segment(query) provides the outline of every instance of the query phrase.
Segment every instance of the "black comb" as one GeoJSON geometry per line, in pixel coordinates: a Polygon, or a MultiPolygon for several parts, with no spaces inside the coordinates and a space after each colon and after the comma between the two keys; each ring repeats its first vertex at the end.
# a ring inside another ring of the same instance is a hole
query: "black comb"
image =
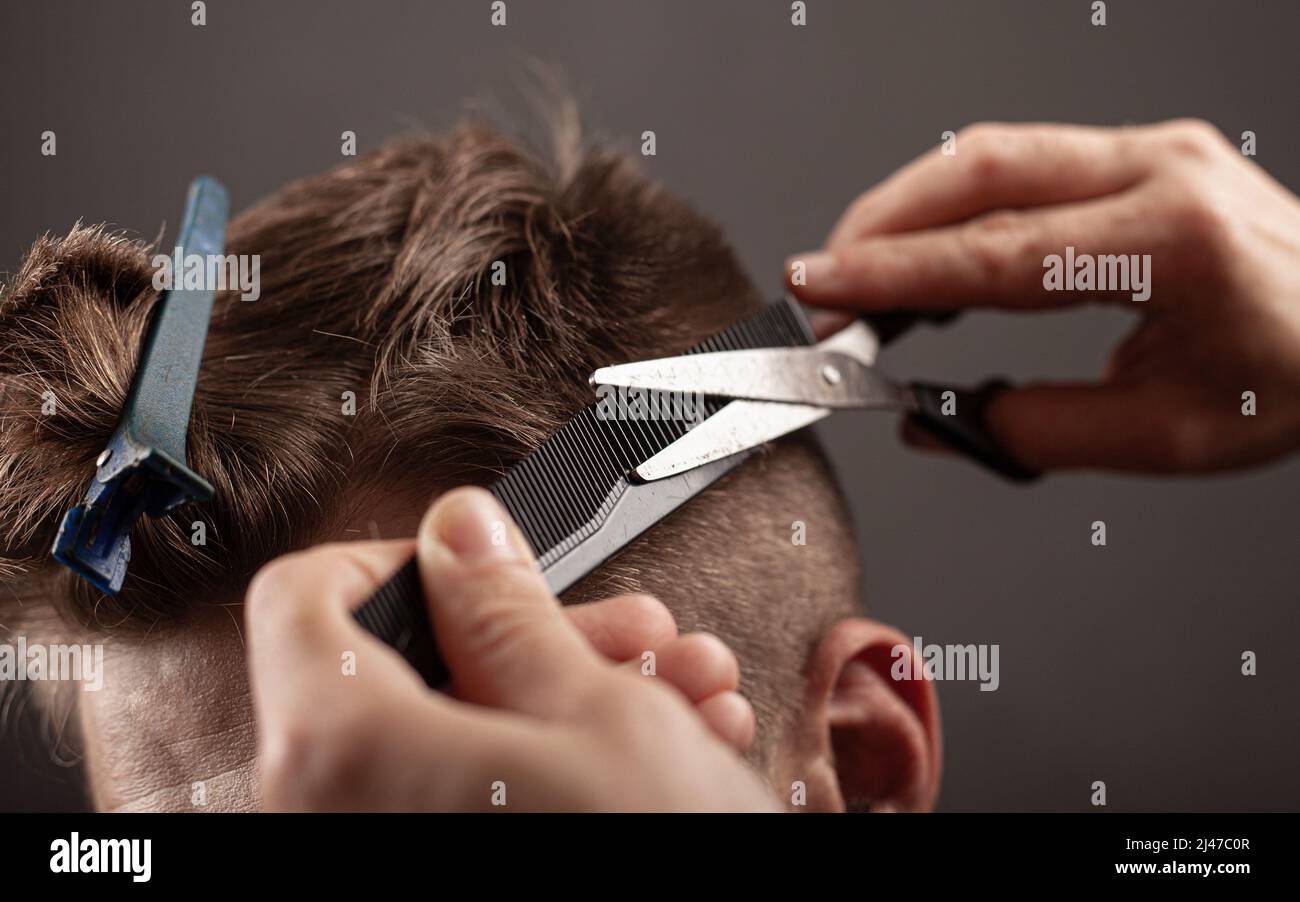
{"type": "MultiPolygon", "coordinates": [[[[557,595],[617,553],[631,541],[748,457],[751,452],[739,453],[667,479],[646,483],[628,477],[635,468],[685,434],[689,424],[682,419],[638,420],[600,417],[594,404],[584,409],[489,488],[520,528],[536,556],[550,588],[557,595]]],[[[444,686],[451,677],[438,651],[422,589],[417,562],[413,557],[356,612],[355,617],[364,628],[397,650],[433,688],[444,686]]],[[[787,298],[735,324],[687,352],[694,353],[813,344],[814,338],[800,309],[787,298]]],[[[705,398],[704,414],[710,417],[730,401],[705,398]]]]}

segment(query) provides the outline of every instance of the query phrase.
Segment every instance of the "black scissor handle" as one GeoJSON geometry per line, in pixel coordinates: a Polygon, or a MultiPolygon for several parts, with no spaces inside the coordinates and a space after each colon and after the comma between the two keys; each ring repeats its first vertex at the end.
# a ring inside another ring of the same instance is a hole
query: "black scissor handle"
{"type": "Polygon", "coordinates": [[[910,421],[949,447],[1013,482],[1030,482],[1039,478],[1041,473],[1024,467],[994,438],[987,426],[987,409],[995,397],[1010,386],[1003,379],[992,379],[973,389],[962,389],[951,386],[925,383],[910,383],[917,403],[916,409],[911,415],[910,421]]]}
{"type": "MultiPolygon", "coordinates": [[[[974,389],[919,382],[910,383],[910,387],[916,399],[916,408],[910,416],[911,422],[944,444],[1010,481],[1025,483],[1038,479],[1042,474],[1021,465],[994,437],[988,428],[986,416],[988,406],[999,393],[1010,387],[1004,379],[991,379],[974,389]]],[[[958,316],[960,311],[917,312],[912,309],[862,315],[863,319],[871,326],[882,346],[889,344],[918,324],[945,325],[958,316]]]]}
{"type": "Polygon", "coordinates": [[[889,344],[916,325],[924,322],[934,325],[945,325],[958,316],[960,311],[948,311],[920,312],[908,310],[899,310],[863,315],[862,319],[871,326],[882,346],[889,344]]]}

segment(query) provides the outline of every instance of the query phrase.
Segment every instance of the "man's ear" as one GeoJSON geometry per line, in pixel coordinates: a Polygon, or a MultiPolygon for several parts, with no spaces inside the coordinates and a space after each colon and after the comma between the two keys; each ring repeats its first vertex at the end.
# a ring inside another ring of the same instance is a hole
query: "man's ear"
{"type": "Polygon", "coordinates": [[[807,790],[806,807],[795,810],[833,811],[854,810],[889,811],[921,811],[931,809],[937,795],[941,766],[941,745],[937,697],[930,679],[895,679],[893,674],[917,675],[911,641],[893,628],[868,619],[856,618],[837,622],[822,639],[810,663],[808,693],[797,741],[794,780],[804,779],[807,790]]]}

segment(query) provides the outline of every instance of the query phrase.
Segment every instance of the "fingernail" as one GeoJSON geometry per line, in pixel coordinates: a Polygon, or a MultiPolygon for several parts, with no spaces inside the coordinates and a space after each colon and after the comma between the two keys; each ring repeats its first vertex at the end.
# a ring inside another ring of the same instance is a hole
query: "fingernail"
{"type": "Polygon", "coordinates": [[[520,560],[518,550],[509,533],[508,515],[492,495],[481,489],[460,491],[437,507],[432,527],[439,541],[462,561],[475,562],[496,560],[502,562],[520,560]]]}
{"type": "Polygon", "coordinates": [[[835,254],[823,251],[811,251],[788,259],[786,265],[788,280],[792,286],[806,288],[809,293],[828,293],[837,289],[839,282],[839,272],[835,254]]]}

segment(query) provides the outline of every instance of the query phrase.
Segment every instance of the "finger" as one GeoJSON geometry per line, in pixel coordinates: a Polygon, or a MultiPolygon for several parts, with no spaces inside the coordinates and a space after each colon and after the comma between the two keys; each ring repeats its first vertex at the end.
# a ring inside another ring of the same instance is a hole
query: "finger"
{"type": "Polygon", "coordinates": [[[262,569],[250,583],[245,608],[251,689],[260,718],[281,722],[295,719],[307,699],[323,710],[341,713],[370,705],[379,697],[427,694],[420,679],[393,650],[363,630],[350,615],[412,552],[411,540],[377,542],[355,542],[325,545],[278,559],[262,569]]]}
{"type": "Polygon", "coordinates": [[[1168,398],[1161,398],[1157,392],[1133,386],[1041,383],[1006,390],[995,397],[986,413],[990,431],[1021,464],[1036,470],[1092,467],[1151,472],[1166,472],[1183,468],[1182,430],[1170,417],[1168,398]]]}
{"type": "Polygon", "coordinates": [[[435,631],[453,678],[457,696],[468,701],[544,716],[568,710],[601,675],[598,655],[566,616],[539,571],[522,536],[499,503],[486,490],[465,487],[446,494],[435,503],[421,523],[417,544],[421,573],[435,631]]]}
{"type": "MultiPolygon", "coordinates": [[[[694,703],[724,691],[735,690],[739,685],[739,664],[733,652],[717,637],[704,633],[692,633],[678,638],[654,650],[654,676],[670,683],[689,700],[694,703]]],[[[626,662],[628,667],[644,671],[644,663],[640,658],[626,662]]]]}
{"type": "MultiPolygon", "coordinates": [[[[1164,473],[1179,468],[1179,450],[1172,445],[1176,432],[1164,411],[1166,405],[1141,388],[1114,384],[1040,384],[1008,389],[997,396],[986,414],[990,431],[1012,457],[1032,470],[1047,470],[1091,467],[1164,473]]],[[[907,445],[929,453],[956,454],[955,450],[921,427],[904,418],[900,432],[907,445]]]]}
{"type": "Polygon", "coordinates": [[[698,703],[696,710],[714,734],[734,748],[740,754],[744,755],[752,744],[756,730],[756,718],[752,707],[748,701],[736,691],[729,691],[717,694],[698,703]]]}
{"type": "Polygon", "coordinates": [[[951,145],[951,155],[937,148],[904,167],[854,202],[833,229],[826,247],[837,248],[869,236],[915,230],[957,223],[996,209],[1014,209],[1087,200],[1126,189],[1150,172],[1150,155],[1141,151],[1138,130],[1047,124],[981,124],[961,131],[951,145]]]}
{"type": "MultiPolygon", "coordinates": [[[[737,692],[739,684],[739,665],[733,653],[721,640],[709,634],[694,633],[676,638],[655,650],[653,677],[666,682],[692,702],[706,723],[717,736],[743,754],[752,740],[755,728],[753,708],[737,692]]],[[[626,661],[624,669],[646,675],[646,658],[640,657],[626,661]]]]}
{"type": "MultiPolygon", "coordinates": [[[[1052,307],[1087,301],[1131,302],[1135,297],[1150,296],[1152,268],[1176,236],[1153,231],[1144,213],[1147,198],[1124,195],[1041,211],[996,214],[962,225],[868,239],[806,261],[806,284],[797,289],[801,299],[813,304],[876,311],[897,309],[940,310],[983,307],[1025,309],[1052,307]],[[1091,283],[1079,281],[1085,255],[1093,257],[1091,283]],[[1097,289],[1104,269],[1107,289],[1097,289]],[[1052,291],[1045,280],[1056,276],[1052,291]]],[[[1163,291],[1178,277],[1176,272],[1161,273],[1163,291]]]]}
{"type": "MultiPolygon", "coordinates": [[[[250,672],[271,703],[298,698],[297,688],[304,685],[349,690],[379,680],[382,673],[401,672],[399,655],[359,627],[350,615],[411,553],[413,543],[409,539],[378,542],[354,542],[324,545],[278,559],[260,570],[249,585],[245,607],[250,672]],[[375,667],[357,667],[357,679],[340,680],[340,656],[346,651],[376,655],[375,667]]],[[[419,682],[408,668],[403,677],[419,682]]]]}
{"type": "Polygon", "coordinates": [[[397,653],[362,629],[350,615],[410,557],[415,543],[411,540],[330,544],[281,558],[261,570],[250,585],[246,607],[250,676],[259,746],[259,774],[265,806],[277,810],[396,810],[486,807],[491,782],[521,774],[513,783],[523,789],[512,801],[545,796],[546,778],[562,773],[572,758],[549,736],[539,736],[519,718],[461,704],[429,690],[397,653]],[[411,748],[426,750],[440,765],[430,771],[425,758],[410,755],[411,748]]]}
{"type": "Polygon", "coordinates": [[[677,637],[676,621],[666,606],[652,596],[641,594],[630,594],[583,604],[566,606],[564,610],[569,619],[600,654],[613,661],[619,662],[637,659],[647,650],[669,643],[677,637]]]}

